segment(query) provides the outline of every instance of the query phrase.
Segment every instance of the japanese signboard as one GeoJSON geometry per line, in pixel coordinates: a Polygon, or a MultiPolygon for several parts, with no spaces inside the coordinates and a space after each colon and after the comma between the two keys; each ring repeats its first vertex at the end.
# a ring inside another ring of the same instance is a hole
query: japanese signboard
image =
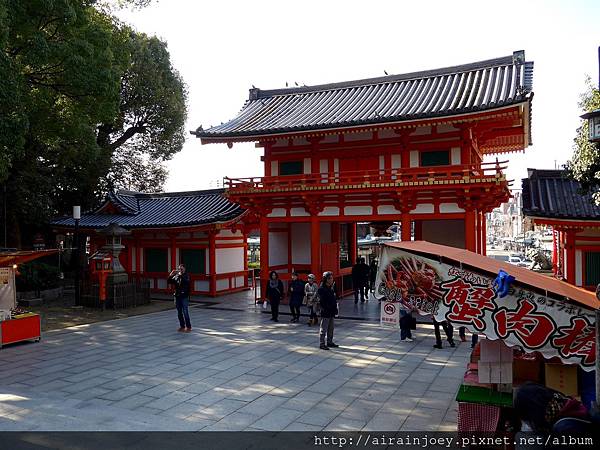
{"type": "Polygon", "coordinates": [[[399,328],[400,325],[399,320],[399,315],[400,303],[391,301],[382,301],[381,306],[381,311],[380,322],[382,326],[385,326],[399,328]]]}
{"type": "Polygon", "coordinates": [[[439,321],[447,320],[458,326],[464,326],[472,332],[484,334],[491,339],[503,339],[508,346],[520,346],[526,351],[539,351],[546,357],[560,357],[565,363],[578,364],[590,372],[594,367],[596,350],[594,311],[571,302],[567,299],[552,297],[550,293],[542,295],[517,284],[512,286],[507,296],[500,299],[492,286],[494,279],[487,274],[461,268],[449,263],[444,263],[398,249],[384,248],[376,285],[376,294],[387,302],[400,302],[417,310],[421,314],[431,314],[439,321]]]}
{"type": "Polygon", "coordinates": [[[14,271],[10,268],[0,268],[0,310],[5,310],[7,311],[16,306],[16,295],[14,279],[14,271]]]}

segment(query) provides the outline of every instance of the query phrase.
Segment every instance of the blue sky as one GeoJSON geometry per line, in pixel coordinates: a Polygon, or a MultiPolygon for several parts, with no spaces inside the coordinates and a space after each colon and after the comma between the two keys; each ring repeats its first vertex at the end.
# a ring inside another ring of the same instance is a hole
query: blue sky
{"type": "MultiPolygon", "coordinates": [[[[286,81],[310,85],[379,76],[388,73],[403,73],[460,64],[509,55],[516,50],[525,50],[527,60],[534,61],[533,144],[522,154],[501,155],[500,159],[510,158],[508,174],[519,188],[528,167],[553,168],[567,161],[572,153],[572,143],[579,120],[578,100],[585,87],[585,75],[591,76],[594,84],[598,83],[598,48],[600,41],[600,2],[586,1],[427,1],[312,1],[226,1],[161,0],[142,10],[120,12],[120,17],[140,31],[157,36],[168,42],[173,64],[187,83],[189,91],[188,130],[218,124],[234,117],[247,98],[251,84],[264,89],[285,87],[286,81]]],[[[183,150],[168,163],[170,174],[165,189],[175,191],[208,188],[224,176],[241,177],[262,175],[261,151],[250,144],[235,144],[232,150],[221,144],[203,145],[189,134],[183,150]]]]}

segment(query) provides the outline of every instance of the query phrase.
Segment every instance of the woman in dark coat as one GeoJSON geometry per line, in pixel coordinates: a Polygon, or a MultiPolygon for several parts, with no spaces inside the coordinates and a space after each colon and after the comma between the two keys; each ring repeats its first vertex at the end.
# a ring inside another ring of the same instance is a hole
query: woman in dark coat
{"type": "Polygon", "coordinates": [[[300,307],[302,303],[304,296],[304,289],[305,285],[303,281],[298,278],[298,274],[295,272],[292,273],[292,280],[289,286],[289,293],[290,297],[289,304],[292,317],[291,323],[298,323],[300,316],[300,307]]]}
{"type": "Polygon", "coordinates": [[[337,299],[334,287],[334,280],[332,272],[325,272],[323,275],[323,280],[317,294],[319,298],[320,306],[321,323],[320,324],[320,349],[328,350],[339,346],[333,342],[334,326],[334,317],[338,314],[337,299]]]}
{"type": "Polygon", "coordinates": [[[267,284],[266,296],[271,306],[272,317],[271,320],[277,322],[278,322],[278,318],[279,306],[281,300],[284,296],[284,289],[283,284],[275,271],[272,271],[269,276],[269,280],[267,284]]]}

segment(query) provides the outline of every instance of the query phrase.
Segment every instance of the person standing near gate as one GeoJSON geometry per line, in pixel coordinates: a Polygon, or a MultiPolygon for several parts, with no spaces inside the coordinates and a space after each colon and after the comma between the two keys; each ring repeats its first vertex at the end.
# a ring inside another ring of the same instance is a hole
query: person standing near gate
{"type": "Polygon", "coordinates": [[[289,303],[290,309],[292,316],[291,323],[297,323],[300,318],[300,307],[302,303],[305,293],[305,285],[303,281],[299,279],[297,272],[292,272],[291,276],[292,280],[289,286],[289,303]]]}
{"type": "Polygon", "coordinates": [[[269,276],[269,281],[267,285],[266,296],[271,306],[271,311],[272,315],[271,320],[275,322],[278,322],[279,305],[281,300],[284,296],[284,290],[282,281],[279,279],[278,274],[274,271],[272,271],[269,276]]]}
{"type": "Polygon", "coordinates": [[[325,272],[323,275],[323,279],[317,293],[320,303],[321,318],[320,329],[320,349],[328,350],[339,346],[333,342],[334,326],[334,319],[338,312],[336,295],[334,289],[334,280],[332,272],[325,272]]]}
{"type": "Polygon", "coordinates": [[[189,313],[190,280],[189,274],[187,273],[184,265],[180,264],[177,270],[172,270],[169,275],[167,282],[175,286],[175,301],[180,325],[179,332],[190,332],[192,329],[189,313]]]}

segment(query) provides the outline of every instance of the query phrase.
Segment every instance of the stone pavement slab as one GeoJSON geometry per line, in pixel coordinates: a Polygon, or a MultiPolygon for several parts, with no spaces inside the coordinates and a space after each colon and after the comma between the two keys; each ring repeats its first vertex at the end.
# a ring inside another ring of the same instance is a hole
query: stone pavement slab
{"type": "MultiPolygon", "coordinates": [[[[371,430],[375,431],[456,429],[456,404],[454,400],[470,351],[469,345],[460,343],[455,348],[433,349],[432,326],[419,324],[414,343],[400,343],[398,330],[383,329],[375,322],[356,320],[336,320],[336,341],[342,347],[326,352],[318,349],[318,329],[304,324],[274,323],[248,300],[248,292],[220,298],[220,306],[231,300],[235,308],[227,310],[210,307],[193,307],[190,312],[195,329],[190,333],[176,333],[177,323],[173,310],[48,332],[40,343],[9,346],[0,350],[0,430],[190,430],[371,430]]],[[[357,306],[375,311],[379,306],[371,303],[357,306]]],[[[344,307],[354,314],[354,305],[344,307]]]]}

